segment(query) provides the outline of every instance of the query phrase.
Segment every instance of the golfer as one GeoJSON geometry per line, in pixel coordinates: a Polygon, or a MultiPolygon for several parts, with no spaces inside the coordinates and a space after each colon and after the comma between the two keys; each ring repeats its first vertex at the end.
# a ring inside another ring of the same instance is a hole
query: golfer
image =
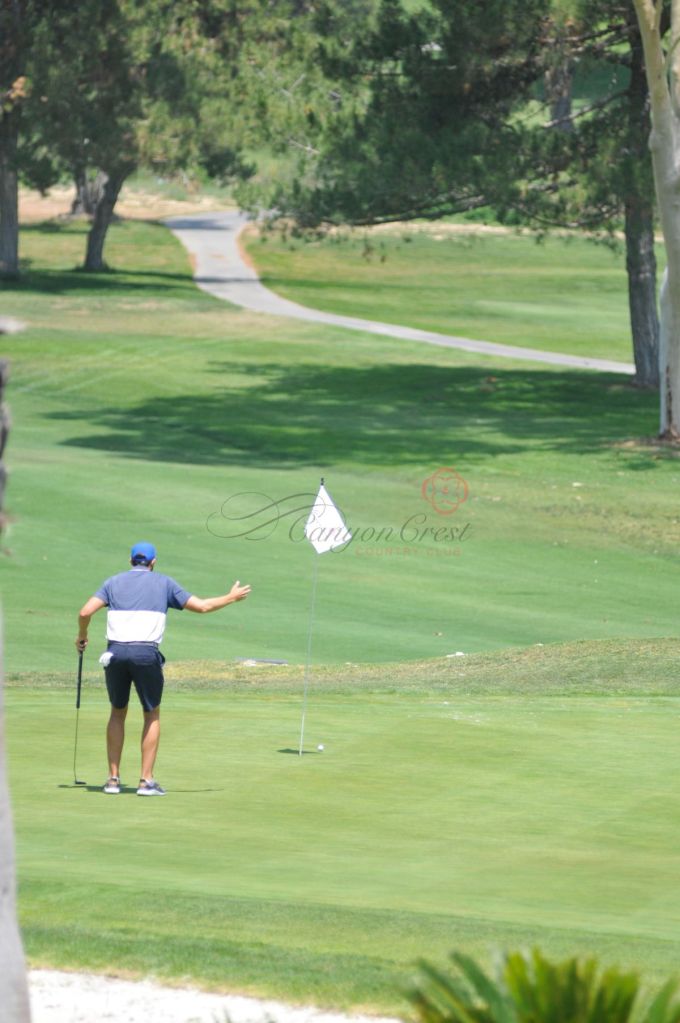
{"type": "Polygon", "coordinates": [[[154,572],[157,551],[151,543],[141,542],[132,546],[130,559],[131,569],[107,579],[81,609],[76,647],[81,653],[88,644],[88,629],[91,617],[103,607],[107,607],[107,651],[100,659],[104,669],[111,710],[107,728],[107,751],[109,763],[109,777],[103,789],[108,794],[120,793],[120,764],[131,685],[135,687],[142,706],[144,719],[141,744],[141,775],[137,791],[139,796],[164,796],[165,792],[154,779],[153,773],[160,739],[160,706],[164,682],[162,666],[165,660],[158,648],[163,636],[168,608],[185,609],[198,613],[209,613],[246,598],[250,592],[250,586],[235,582],[228,594],[204,599],[192,595],[170,577],[154,572]]]}

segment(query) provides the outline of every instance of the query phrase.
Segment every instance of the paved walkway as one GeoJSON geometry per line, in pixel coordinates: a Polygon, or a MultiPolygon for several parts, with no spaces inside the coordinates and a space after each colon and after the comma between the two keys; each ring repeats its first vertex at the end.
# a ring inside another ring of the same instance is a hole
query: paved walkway
{"type": "Polygon", "coordinates": [[[350,317],[312,309],[280,297],[265,287],[260,281],[256,272],[243,258],[237,237],[248,221],[244,215],[233,211],[226,211],[170,218],[164,221],[184,245],[193,259],[195,281],[200,288],[217,297],[253,311],[331,325],[411,341],[431,344],[489,356],[515,359],[567,367],[632,375],[635,371],[633,364],[593,358],[587,358],[475,340],[376,321],[350,317]]]}

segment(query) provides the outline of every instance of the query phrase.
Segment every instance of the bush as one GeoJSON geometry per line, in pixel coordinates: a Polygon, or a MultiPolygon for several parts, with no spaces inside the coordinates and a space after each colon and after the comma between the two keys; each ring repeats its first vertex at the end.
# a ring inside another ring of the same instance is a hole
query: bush
{"type": "Polygon", "coordinates": [[[611,968],[601,969],[596,960],[571,958],[559,963],[551,963],[537,949],[529,954],[514,952],[504,954],[493,979],[471,957],[458,953],[451,954],[452,969],[441,969],[427,962],[420,963],[420,975],[410,995],[420,1023],[630,1023],[678,1023],[680,1019],[680,1001],[676,998],[677,980],[671,979],[650,999],[644,997],[638,975],[611,968]]]}

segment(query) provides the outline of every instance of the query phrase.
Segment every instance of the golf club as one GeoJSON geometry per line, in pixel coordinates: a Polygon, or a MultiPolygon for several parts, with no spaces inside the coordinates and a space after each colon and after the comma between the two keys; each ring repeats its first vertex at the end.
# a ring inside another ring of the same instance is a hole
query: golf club
{"type": "Polygon", "coordinates": [[[76,769],[78,735],[79,713],[81,698],[82,673],[83,655],[82,649],[79,653],[77,679],[76,714],[73,766],[74,786],[86,785],[86,781],[78,780],[76,769]]]}

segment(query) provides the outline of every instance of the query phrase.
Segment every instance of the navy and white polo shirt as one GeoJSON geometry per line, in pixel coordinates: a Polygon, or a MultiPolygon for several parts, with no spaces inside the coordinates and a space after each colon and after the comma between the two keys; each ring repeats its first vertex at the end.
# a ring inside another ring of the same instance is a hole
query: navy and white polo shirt
{"type": "Polygon", "coordinates": [[[108,606],[107,621],[107,640],[111,642],[136,643],[160,643],[163,637],[168,608],[183,609],[191,595],[171,578],[143,567],[136,567],[107,579],[94,595],[100,599],[108,606]]]}

